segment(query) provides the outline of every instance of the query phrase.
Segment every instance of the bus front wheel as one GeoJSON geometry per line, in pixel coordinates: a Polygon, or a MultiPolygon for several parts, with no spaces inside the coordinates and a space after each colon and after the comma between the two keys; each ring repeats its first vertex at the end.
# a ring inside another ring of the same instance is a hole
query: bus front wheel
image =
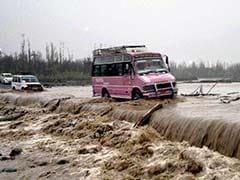
{"type": "Polygon", "coordinates": [[[110,96],[107,90],[105,89],[103,89],[102,92],[102,97],[104,97],[109,98],[110,96]]]}
{"type": "Polygon", "coordinates": [[[142,98],[143,97],[141,91],[138,89],[134,89],[132,93],[132,100],[136,100],[142,98]]]}

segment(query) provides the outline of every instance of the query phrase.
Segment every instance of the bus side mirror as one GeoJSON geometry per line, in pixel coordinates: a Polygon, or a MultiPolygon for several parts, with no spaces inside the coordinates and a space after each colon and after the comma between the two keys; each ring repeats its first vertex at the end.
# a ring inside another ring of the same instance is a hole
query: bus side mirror
{"type": "Polygon", "coordinates": [[[166,55],[166,64],[169,65],[168,55],[167,57],[166,55]]]}
{"type": "Polygon", "coordinates": [[[167,58],[165,59],[168,69],[169,73],[170,72],[170,68],[168,56],[164,56],[167,58]]]}

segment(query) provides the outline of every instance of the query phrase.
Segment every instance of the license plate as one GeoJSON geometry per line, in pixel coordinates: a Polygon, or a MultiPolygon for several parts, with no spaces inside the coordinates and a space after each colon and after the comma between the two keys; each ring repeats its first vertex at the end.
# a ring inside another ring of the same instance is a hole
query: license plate
{"type": "Polygon", "coordinates": [[[167,90],[160,90],[160,94],[166,94],[167,92],[167,90]]]}

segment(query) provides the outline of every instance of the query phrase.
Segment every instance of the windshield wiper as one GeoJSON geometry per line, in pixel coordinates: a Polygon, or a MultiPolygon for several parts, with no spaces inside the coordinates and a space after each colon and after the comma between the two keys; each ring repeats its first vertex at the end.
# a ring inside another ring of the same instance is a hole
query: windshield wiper
{"type": "Polygon", "coordinates": [[[159,71],[153,70],[149,70],[144,72],[139,73],[140,75],[152,73],[157,73],[159,71]]]}
{"type": "Polygon", "coordinates": [[[166,69],[159,69],[161,70],[157,70],[157,72],[166,72],[167,74],[168,70],[166,69]]]}
{"type": "Polygon", "coordinates": [[[152,73],[156,73],[158,71],[152,70],[150,70],[145,73],[147,74],[152,73]]]}

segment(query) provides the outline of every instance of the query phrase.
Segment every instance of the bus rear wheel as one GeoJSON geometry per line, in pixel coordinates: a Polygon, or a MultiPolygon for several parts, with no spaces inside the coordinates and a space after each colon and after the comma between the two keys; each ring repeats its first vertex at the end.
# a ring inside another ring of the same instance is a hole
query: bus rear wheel
{"type": "Polygon", "coordinates": [[[109,98],[110,96],[107,90],[105,89],[103,89],[102,92],[102,97],[104,97],[109,98]]]}
{"type": "Polygon", "coordinates": [[[143,96],[140,90],[138,89],[134,89],[132,93],[132,100],[137,100],[142,98],[143,96]]]}

